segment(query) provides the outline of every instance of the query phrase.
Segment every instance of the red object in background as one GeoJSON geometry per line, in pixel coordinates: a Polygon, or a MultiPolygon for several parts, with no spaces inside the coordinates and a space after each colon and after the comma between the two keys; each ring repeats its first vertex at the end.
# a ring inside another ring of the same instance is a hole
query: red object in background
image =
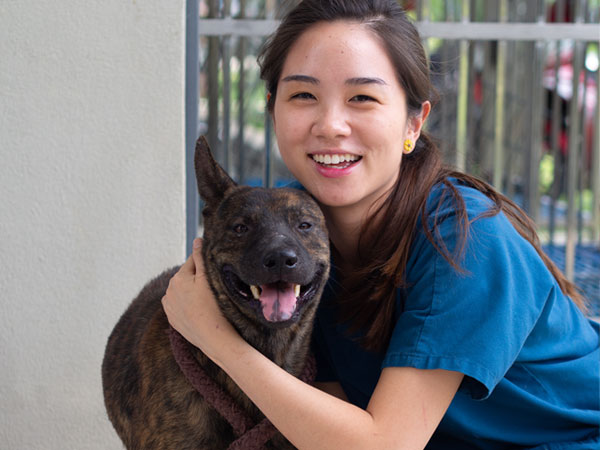
{"type": "Polygon", "coordinates": [[[405,0],[401,2],[401,4],[404,9],[408,11],[415,10],[416,8],[416,0],[405,0]]]}
{"type": "MultiPolygon", "coordinates": [[[[563,155],[567,154],[569,145],[567,128],[568,116],[570,109],[569,104],[573,98],[573,46],[561,50],[557,77],[555,66],[556,54],[550,55],[546,63],[543,76],[543,87],[550,92],[556,90],[561,100],[561,110],[559,138],[558,146],[563,155]]],[[[585,149],[588,162],[591,161],[593,142],[594,130],[597,125],[594,122],[594,113],[598,96],[598,87],[594,78],[586,75],[586,71],[582,68],[578,75],[579,79],[579,88],[575,98],[583,111],[583,132],[587,145],[585,149]]],[[[549,112],[544,128],[546,144],[548,148],[551,142],[552,126],[552,113],[549,112]]]]}
{"type": "MultiPolygon", "coordinates": [[[[564,8],[562,18],[564,19],[560,22],[572,22],[572,13],[571,15],[572,7],[572,1],[568,0],[564,2],[564,8]]],[[[549,22],[558,22],[557,1],[550,7],[549,22]]]]}

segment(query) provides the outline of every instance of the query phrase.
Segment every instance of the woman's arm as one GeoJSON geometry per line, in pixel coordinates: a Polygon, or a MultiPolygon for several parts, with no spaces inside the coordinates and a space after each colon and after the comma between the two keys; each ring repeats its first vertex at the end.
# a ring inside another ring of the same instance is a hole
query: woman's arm
{"type": "Polygon", "coordinates": [[[320,390],[336,397],[347,402],[348,398],[339,382],[313,382],[313,386],[320,390]]]}
{"type": "Polygon", "coordinates": [[[182,267],[171,283],[162,301],[170,323],[191,342],[199,347],[225,371],[283,434],[300,450],[335,449],[423,449],[437,427],[457,390],[463,377],[460,373],[441,370],[422,370],[410,368],[388,368],[384,369],[367,409],[363,410],[345,401],[302,382],[279,367],[243,340],[221,314],[204,277],[199,248],[195,248],[192,256],[182,267]]]}

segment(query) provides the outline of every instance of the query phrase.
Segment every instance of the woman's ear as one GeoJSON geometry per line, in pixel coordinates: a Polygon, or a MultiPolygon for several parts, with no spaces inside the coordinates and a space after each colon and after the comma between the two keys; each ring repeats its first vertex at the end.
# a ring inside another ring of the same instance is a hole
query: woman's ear
{"type": "Polygon", "coordinates": [[[414,142],[418,140],[422,128],[431,110],[431,104],[429,101],[425,101],[422,105],[421,111],[418,113],[409,117],[407,123],[407,130],[406,137],[414,142]]]}

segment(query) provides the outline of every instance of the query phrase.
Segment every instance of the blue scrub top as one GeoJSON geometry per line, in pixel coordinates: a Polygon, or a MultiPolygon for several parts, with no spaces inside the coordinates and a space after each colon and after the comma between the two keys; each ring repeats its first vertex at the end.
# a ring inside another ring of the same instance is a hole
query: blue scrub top
{"type": "MultiPolygon", "coordinates": [[[[574,303],[562,293],[556,281],[530,243],[521,237],[503,213],[488,218],[476,218],[492,206],[491,200],[477,190],[464,186],[453,180],[464,200],[471,223],[464,259],[461,264],[466,273],[457,273],[430,243],[419,226],[406,271],[407,288],[397,290],[396,323],[387,351],[379,354],[363,350],[337,319],[333,275],[329,282],[318,310],[314,338],[320,381],[339,381],[351,402],[365,409],[384,367],[412,367],[422,369],[443,369],[461,372],[465,375],[464,381],[426,449],[496,449],[519,448],[556,449],[600,449],[598,430],[600,422],[600,360],[598,324],[586,318],[574,303]]],[[[450,196],[437,208],[444,186],[437,185],[427,200],[430,214],[436,211],[441,237],[452,252],[456,239],[454,206],[450,196]]]]}

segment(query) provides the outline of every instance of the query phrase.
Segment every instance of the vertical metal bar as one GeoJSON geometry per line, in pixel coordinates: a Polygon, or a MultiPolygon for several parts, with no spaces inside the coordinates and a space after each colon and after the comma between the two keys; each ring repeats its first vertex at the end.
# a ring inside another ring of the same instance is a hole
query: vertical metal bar
{"type": "Polygon", "coordinates": [[[268,19],[273,19],[275,16],[276,4],[275,0],[265,0],[265,18],[268,19]]]}
{"type": "Polygon", "coordinates": [[[199,66],[199,42],[198,29],[199,9],[198,0],[186,0],[186,45],[185,88],[185,126],[186,202],[186,255],[191,255],[193,240],[198,235],[199,219],[199,201],[193,161],[195,148],[195,143],[198,136],[198,88],[199,66]]]}
{"type": "MultiPolygon", "coordinates": [[[[263,179],[263,186],[268,187],[272,187],[274,182],[273,179],[272,149],[273,145],[272,140],[272,125],[269,111],[265,107],[265,125],[264,129],[265,137],[264,170],[263,179]]],[[[275,17],[275,0],[265,0],[265,18],[272,19],[275,17]]]]}
{"type": "Polygon", "coordinates": [[[586,112],[587,80],[587,72],[585,65],[586,44],[581,42],[582,58],[583,56],[581,69],[583,74],[581,113],[580,117],[581,121],[579,130],[580,140],[580,156],[578,166],[578,172],[580,175],[578,178],[578,203],[577,226],[577,244],[583,243],[584,225],[584,219],[583,215],[584,205],[584,192],[585,188],[588,184],[588,171],[586,165],[587,158],[586,151],[588,147],[588,143],[587,134],[585,130],[586,112]]]}
{"type": "MultiPolygon", "coordinates": [[[[417,1],[417,20],[420,22],[427,22],[430,20],[428,6],[428,0],[417,1]]],[[[431,68],[431,50],[430,39],[429,38],[425,39],[424,38],[422,43],[431,68]]],[[[440,149],[444,155],[444,144],[442,141],[440,144],[440,149]]],[[[444,95],[442,87],[439,92],[440,96],[444,95]]],[[[439,68],[442,64],[438,64],[436,70],[440,70],[439,68]]],[[[443,110],[443,101],[439,108],[443,110]]],[[[426,129],[429,124],[426,122],[425,126],[426,129]]],[[[436,75],[440,75],[436,73],[436,75]]]]}
{"type": "MultiPolygon", "coordinates": [[[[439,134],[444,137],[440,141],[440,149],[445,159],[450,158],[450,152],[455,146],[451,139],[453,131],[451,128],[451,116],[453,124],[455,112],[451,106],[451,100],[454,95],[454,89],[451,88],[450,74],[452,70],[449,53],[450,46],[454,45],[453,41],[444,38],[441,43],[438,53],[437,75],[440,81],[440,91],[441,101],[439,104],[439,134]]],[[[425,21],[432,21],[431,11],[428,5],[423,5],[423,15],[425,21]]],[[[448,2],[453,0],[445,0],[443,5],[444,11],[444,21],[450,21],[448,2]]],[[[432,49],[432,39],[427,39],[427,53],[431,55],[432,49]]]]}
{"type": "MultiPolygon", "coordinates": [[[[593,128],[592,145],[591,183],[592,193],[592,239],[600,249],[600,126],[597,125],[600,123],[600,96],[597,96],[595,107],[592,118],[595,125],[593,128]]],[[[596,6],[590,10],[589,22],[594,23],[600,22],[600,6],[596,6]]],[[[600,89],[600,69],[596,68],[595,72],[591,75],[598,89],[600,89]]],[[[595,45],[600,45],[597,41],[595,45]]],[[[598,47],[595,48],[599,51],[598,47]]]]}
{"type": "MultiPolygon", "coordinates": [[[[493,138],[494,124],[494,112],[495,98],[494,91],[496,84],[495,78],[496,72],[493,48],[497,43],[486,41],[479,44],[483,47],[484,63],[482,72],[483,94],[481,129],[482,149],[479,159],[482,174],[493,174],[493,166],[494,144],[493,138]]],[[[484,21],[493,21],[497,19],[495,2],[484,1],[482,8],[484,21]]]]}
{"type": "MultiPolygon", "coordinates": [[[[593,117],[594,131],[592,142],[591,186],[592,188],[593,197],[592,206],[592,238],[600,247],[600,128],[598,124],[600,121],[600,100],[597,96],[593,117]]],[[[594,77],[597,88],[600,87],[600,70],[596,69],[594,77]]]]}
{"type": "MultiPolygon", "coordinates": [[[[456,157],[455,163],[457,168],[463,172],[466,168],[467,134],[468,112],[469,82],[469,41],[465,40],[461,40],[459,50],[459,82],[457,100],[456,157]]],[[[470,0],[462,0],[462,23],[467,27],[470,20],[470,0]]]]}
{"type": "MultiPolygon", "coordinates": [[[[207,130],[208,142],[216,156],[220,151],[220,147],[218,138],[219,134],[219,38],[215,36],[209,36],[208,41],[208,62],[207,66],[208,84],[208,119],[207,130]]],[[[215,19],[218,15],[218,0],[209,0],[209,7],[208,16],[215,19]]]]}
{"type": "Polygon", "coordinates": [[[419,11],[421,15],[422,20],[426,21],[430,21],[431,20],[430,1],[431,0],[423,0],[418,2],[419,4],[419,11]]]}
{"type": "MultiPolygon", "coordinates": [[[[223,37],[221,42],[222,48],[222,64],[223,86],[223,96],[222,100],[223,104],[223,157],[222,161],[225,169],[230,175],[234,175],[232,165],[230,138],[231,130],[231,43],[232,37],[229,35],[223,37]]],[[[223,16],[226,20],[231,17],[231,0],[224,0],[223,16]]]]}
{"type": "MultiPolygon", "coordinates": [[[[534,65],[533,76],[531,80],[532,95],[533,93],[531,115],[532,129],[530,141],[530,149],[528,165],[528,179],[526,204],[528,213],[534,222],[538,223],[539,219],[539,203],[540,199],[539,186],[539,175],[542,147],[543,110],[544,104],[543,79],[543,75],[545,56],[545,45],[543,41],[536,41],[533,48],[534,54],[534,65]]],[[[536,4],[537,20],[538,25],[544,23],[544,0],[538,0],[536,4]]]]}
{"type": "MultiPolygon", "coordinates": [[[[572,63],[573,68],[572,87],[572,95],[569,107],[568,153],[567,158],[567,197],[568,201],[567,208],[567,237],[565,253],[565,274],[568,279],[574,281],[574,272],[575,256],[577,208],[575,199],[577,188],[577,172],[581,145],[579,129],[580,123],[578,99],[579,83],[579,75],[582,64],[582,43],[579,41],[574,41],[572,63]]],[[[574,6],[576,10],[574,15],[577,23],[582,23],[581,10],[581,0],[578,0],[574,6]]]]}
{"type": "MultiPolygon", "coordinates": [[[[505,95],[506,63],[507,45],[506,41],[498,41],[497,55],[496,80],[496,96],[495,119],[494,133],[495,137],[494,146],[493,183],[497,190],[503,191],[504,163],[504,110],[505,106],[504,95],[505,95]]],[[[507,0],[500,0],[499,7],[499,22],[507,22],[508,13],[507,0]]]]}
{"type": "MultiPolygon", "coordinates": [[[[561,52],[562,43],[559,38],[555,43],[554,87],[551,99],[551,152],[553,159],[553,180],[550,193],[549,228],[549,240],[552,245],[555,239],[556,217],[556,204],[559,196],[563,189],[564,171],[560,137],[562,130],[562,117],[561,98],[558,93],[561,52]]],[[[555,4],[555,20],[560,23],[565,20],[565,0],[557,0],[555,4]]]]}
{"type": "MultiPolygon", "coordinates": [[[[239,76],[238,81],[238,142],[237,146],[238,160],[238,181],[243,184],[245,181],[246,174],[245,165],[245,156],[244,148],[245,140],[244,136],[245,126],[245,111],[244,102],[246,97],[245,84],[245,69],[244,64],[247,51],[247,38],[240,35],[238,43],[239,76]]],[[[240,11],[239,16],[241,20],[246,17],[246,0],[240,0],[240,11]]]]}

